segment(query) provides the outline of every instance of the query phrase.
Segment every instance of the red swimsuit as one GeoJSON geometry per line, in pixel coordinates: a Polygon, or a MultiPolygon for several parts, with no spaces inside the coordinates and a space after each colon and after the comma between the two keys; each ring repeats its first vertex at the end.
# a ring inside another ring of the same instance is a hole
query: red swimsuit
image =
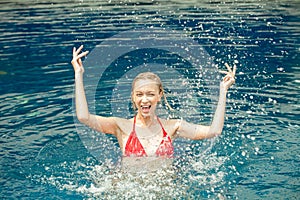
{"type": "MultiPolygon", "coordinates": [[[[147,156],[146,152],[145,151],[136,134],[135,127],[136,121],[136,117],[134,117],[133,129],[127,141],[125,148],[125,156],[136,156],[138,157],[147,156]]],[[[157,118],[158,121],[162,129],[163,133],[163,138],[157,150],[156,151],[156,156],[163,156],[172,157],[174,151],[171,139],[166,132],[163,127],[159,119],[157,118]]]]}

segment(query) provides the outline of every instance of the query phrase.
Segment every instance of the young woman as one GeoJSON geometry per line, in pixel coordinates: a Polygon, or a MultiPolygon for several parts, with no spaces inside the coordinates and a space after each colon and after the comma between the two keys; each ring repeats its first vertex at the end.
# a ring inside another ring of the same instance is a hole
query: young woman
{"type": "Polygon", "coordinates": [[[77,117],[80,122],[94,129],[103,133],[116,135],[124,157],[172,157],[173,153],[173,147],[172,142],[174,138],[181,137],[198,140],[215,137],[221,133],[223,129],[227,91],[235,81],[236,66],[232,68],[226,64],[228,71],[221,71],[225,76],[220,84],[220,94],[218,104],[212,122],[210,126],[205,126],[198,124],[194,124],[181,120],[171,120],[160,119],[155,113],[157,105],[164,97],[164,91],[161,80],[156,74],[148,72],[139,74],[132,82],[132,89],[131,96],[133,104],[137,111],[135,117],[131,119],[127,119],[115,117],[103,117],[89,113],[83,82],[83,76],[84,70],[81,58],[87,55],[89,51],[81,52],[84,46],[80,46],[79,49],[73,48],[73,58],[71,62],[75,71],[76,111],[77,117]]]}

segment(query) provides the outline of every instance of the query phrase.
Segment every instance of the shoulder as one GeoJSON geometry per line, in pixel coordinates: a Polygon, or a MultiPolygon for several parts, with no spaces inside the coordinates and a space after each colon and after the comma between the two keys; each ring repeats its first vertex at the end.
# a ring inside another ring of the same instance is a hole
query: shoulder
{"type": "Polygon", "coordinates": [[[105,117],[96,115],[92,115],[91,120],[93,123],[87,124],[91,127],[101,132],[108,134],[112,134],[117,135],[131,125],[128,124],[132,124],[131,119],[127,119],[116,117],[105,117]]]}
{"type": "Polygon", "coordinates": [[[168,133],[169,135],[173,137],[175,136],[177,132],[180,127],[183,120],[181,119],[160,119],[161,122],[164,128],[168,133]]]}
{"type": "Polygon", "coordinates": [[[133,123],[133,118],[128,119],[124,118],[116,117],[111,117],[117,124],[121,124],[122,126],[122,124],[133,123]]]}
{"type": "Polygon", "coordinates": [[[177,127],[177,126],[179,127],[183,120],[181,119],[165,119],[159,118],[159,119],[164,126],[168,126],[177,127]]]}
{"type": "Polygon", "coordinates": [[[129,134],[131,131],[133,127],[133,120],[134,122],[133,118],[127,119],[125,118],[113,117],[116,124],[121,132],[121,133],[125,134],[129,134]]]}

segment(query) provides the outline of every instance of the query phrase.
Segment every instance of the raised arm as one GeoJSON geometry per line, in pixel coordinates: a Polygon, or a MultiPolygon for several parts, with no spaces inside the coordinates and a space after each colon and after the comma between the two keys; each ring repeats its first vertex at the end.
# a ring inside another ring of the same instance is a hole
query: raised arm
{"type": "Polygon", "coordinates": [[[181,122],[178,128],[178,135],[182,137],[184,137],[196,140],[211,138],[221,134],[224,124],[225,113],[226,103],[226,97],[228,89],[235,83],[236,64],[235,66],[234,64],[233,70],[226,62],[225,66],[226,66],[228,71],[220,71],[220,73],[225,74],[225,76],[221,82],[220,85],[220,91],[219,98],[216,110],[214,115],[213,120],[210,126],[206,126],[189,123],[185,121],[181,122]]]}
{"type": "Polygon", "coordinates": [[[88,51],[82,52],[83,46],[81,45],[77,50],[74,46],[73,51],[73,58],[71,62],[71,63],[74,69],[75,75],[75,93],[76,113],[77,117],[80,122],[98,131],[105,133],[116,134],[117,130],[117,125],[115,119],[115,118],[110,117],[112,118],[103,117],[95,115],[89,113],[88,106],[87,102],[84,88],[83,79],[84,68],[82,62],[82,57],[86,56],[89,52],[88,51]]]}

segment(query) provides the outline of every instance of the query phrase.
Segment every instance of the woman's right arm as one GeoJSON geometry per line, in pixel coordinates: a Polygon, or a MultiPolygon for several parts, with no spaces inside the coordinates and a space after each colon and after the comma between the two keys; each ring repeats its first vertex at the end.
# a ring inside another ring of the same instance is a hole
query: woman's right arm
{"type": "Polygon", "coordinates": [[[95,115],[89,113],[88,106],[85,93],[83,82],[83,76],[84,70],[81,58],[87,55],[89,51],[81,52],[83,46],[81,45],[77,50],[74,46],[73,51],[73,58],[71,62],[73,66],[75,74],[75,93],[76,113],[77,117],[80,122],[98,131],[105,133],[112,134],[116,135],[118,128],[116,121],[116,119],[112,117],[103,117],[95,115]]]}

